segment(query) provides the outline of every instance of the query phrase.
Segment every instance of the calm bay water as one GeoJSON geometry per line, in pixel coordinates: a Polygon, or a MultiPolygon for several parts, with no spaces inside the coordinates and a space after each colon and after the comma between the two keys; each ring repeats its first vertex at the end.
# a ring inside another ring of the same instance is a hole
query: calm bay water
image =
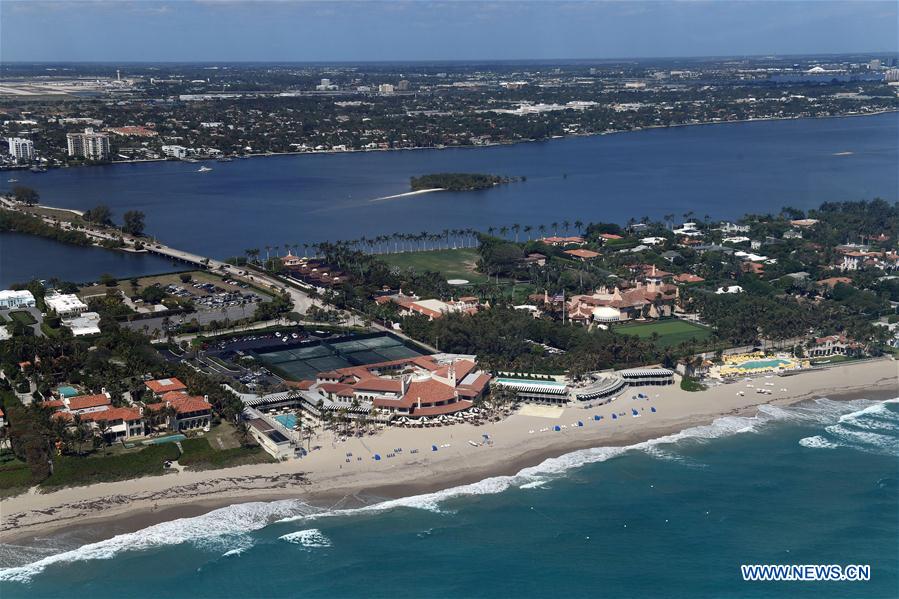
{"type": "MultiPolygon", "coordinates": [[[[202,517],[171,522],[48,558],[24,558],[30,565],[0,571],[2,597],[125,597],[388,596],[392,597],[565,596],[638,597],[895,597],[899,582],[899,403],[817,401],[787,409],[767,407],[755,418],[726,417],[711,425],[627,449],[600,448],[572,453],[509,477],[491,478],[477,484],[361,510],[339,512],[314,510],[297,501],[249,504],[223,509],[202,517]],[[738,566],[744,563],[810,564],[871,564],[872,580],[858,583],[743,583],[738,566]]],[[[23,550],[3,546],[7,562],[23,560],[23,550]]]]}
{"type": "Polygon", "coordinates": [[[98,279],[101,274],[107,273],[120,278],[183,270],[185,266],[154,255],[117,252],[95,247],[74,246],[39,237],[15,233],[1,233],[0,238],[0,289],[8,287],[11,283],[42,279],[58,278],[62,280],[85,282],[98,279]]]}
{"type": "MultiPolygon", "coordinates": [[[[455,228],[546,224],[568,220],[625,222],[630,218],[694,212],[697,217],[732,218],[747,212],[777,211],[785,205],[809,208],[828,200],[899,199],[899,113],[867,117],[746,123],[665,129],[489,148],[270,157],[211,164],[213,172],[197,173],[198,164],[170,162],[56,170],[41,174],[17,173],[20,184],[36,187],[47,204],[84,210],[102,202],[112,207],[118,220],[130,208],[145,211],[148,232],[174,246],[220,258],[242,254],[245,249],[353,238],[398,232],[414,233],[455,228]],[[373,199],[409,191],[409,177],[433,172],[481,172],[527,177],[527,181],[471,193],[433,193],[381,201],[373,199]]],[[[35,273],[48,260],[19,246],[18,240],[6,240],[2,249],[35,273]]]]}

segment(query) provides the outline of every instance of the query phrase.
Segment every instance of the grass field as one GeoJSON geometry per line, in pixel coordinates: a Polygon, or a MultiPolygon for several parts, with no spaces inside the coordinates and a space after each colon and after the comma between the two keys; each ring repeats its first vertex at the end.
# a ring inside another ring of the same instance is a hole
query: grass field
{"type": "Polygon", "coordinates": [[[173,442],[145,447],[136,451],[118,452],[110,448],[104,452],[108,455],[86,457],[70,456],[59,456],[54,459],[54,473],[40,484],[49,488],[82,485],[128,479],[149,475],[159,475],[165,472],[163,464],[164,460],[178,460],[179,451],[173,442]]]}
{"type": "MultiPolygon", "coordinates": [[[[206,271],[187,271],[191,276],[191,282],[183,283],[180,278],[181,273],[171,273],[138,278],[138,284],[136,288],[131,285],[130,279],[120,280],[113,289],[121,289],[130,295],[137,295],[144,289],[157,283],[163,287],[171,284],[184,287],[192,294],[198,296],[205,296],[209,293],[202,289],[196,289],[191,286],[195,283],[212,283],[229,290],[240,289],[223,283],[222,278],[206,271]]],[[[96,296],[104,296],[109,288],[104,285],[85,286],[77,291],[78,296],[84,299],[96,296]]]]}
{"type": "Polygon", "coordinates": [[[620,325],[614,328],[616,332],[645,339],[651,338],[654,333],[658,334],[657,346],[664,348],[675,346],[685,341],[692,340],[698,342],[704,341],[712,335],[710,329],[693,323],[675,319],[652,322],[620,325]]]}
{"type": "Polygon", "coordinates": [[[389,265],[405,269],[410,267],[419,272],[432,271],[440,272],[448,279],[464,279],[474,283],[482,283],[486,281],[486,276],[474,270],[478,259],[478,254],[475,248],[464,248],[466,249],[438,250],[381,255],[379,258],[389,265]]]}
{"type": "Polygon", "coordinates": [[[210,439],[205,437],[188,439],[180,443],[185,451],[179,459],[179,463],[191,470],[201,470],[276,461],[259,446],[243,447],[239,446],[223,449],[219,449],[212,447],[210,439]]]}
{"type": "Polygon", "coordinates": [[[21,323],[25,325],[31,325],[36,324],[37,321],[35,319],[29,312],[25,311],[13,311],[9,313],[10,318],[21,323]]]}
{"type": "Polygon", "coordinates": [[[25,490],[30,486],[31,476],[31,471],[25,463],[15,459],[4,459],[0,464],[0,497],[13,495],[21,492],[25,490]]]}

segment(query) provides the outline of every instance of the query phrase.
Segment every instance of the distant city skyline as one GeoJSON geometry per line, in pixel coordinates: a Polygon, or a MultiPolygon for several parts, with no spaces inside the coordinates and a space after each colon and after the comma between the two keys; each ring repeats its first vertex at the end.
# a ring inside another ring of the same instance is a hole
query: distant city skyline
{"type": "Polygon", "coordinates": [[[441,2],[412,1],[380,2],[261,0],[71,0],[67,1],[5,0],[0,5],[0,53],[5,61],[61,62],[66,61],[172,61],[195,62],[277,61],[320,62],[649,58],[707,56],[825,54],[899,51],[896,1],[768,1],[688,0],[659,2],[495,2],[473,1],[441,2]]]}

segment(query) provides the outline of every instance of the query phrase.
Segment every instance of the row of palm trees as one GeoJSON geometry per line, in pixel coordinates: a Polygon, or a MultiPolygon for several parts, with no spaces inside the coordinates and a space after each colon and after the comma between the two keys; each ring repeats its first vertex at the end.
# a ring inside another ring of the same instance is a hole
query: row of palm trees
{"type": "MultiPolygon", "coordinates": [[[[262,248],[250,248],[243,251],[249,263],[265,264],[272,258],[290,254],[299,256],[301,248],[303,257],[318,257],[322,256],[335,246],[340,246],[370,254],[386,254],[432,250],[470,248],[477,246],[480,232],[472,228],[447,229],[438,232],[400,233],[398,232],[371,237],[363,236],[358,239],[334,242],[306,243],[291,243],[267,245],[262,248]]],[[[526,237],[527,241],[550,234],[557,235],[561,232],[567,234],[573,230],[578,233],[583,230],[585,223],[579,220],[573,221],[564,220],[535,226],[516,224],[508,226],[491,226],[486,229],[486,233],[491,236],[497,235],[503,238],[520,242],[526,237]]]]}

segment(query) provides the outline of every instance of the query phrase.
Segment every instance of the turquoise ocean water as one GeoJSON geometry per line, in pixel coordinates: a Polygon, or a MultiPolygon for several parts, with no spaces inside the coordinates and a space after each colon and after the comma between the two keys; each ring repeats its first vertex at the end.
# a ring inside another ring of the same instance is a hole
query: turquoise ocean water
{"type": "Polygon", "coordinates": [[[425,496],[395,500],[357,510],[316,509],[295,500],[227,507],[200,517],[167,522],[85,547],[59,545],[41,550],[3,546],[0,594],[4,599],[23,597],[376,597],[587,596],[610,597],[897,597],[899,584],[899,403],[818,400],[790,408],[764,407],[756,417],[725,417],[709,425],[627,448],[596,448],[571,453],[508,477],[499,477],[425,496]],[[743,583],[739,565],[746,563],[871,565],[870,582],[743,583]]]}

